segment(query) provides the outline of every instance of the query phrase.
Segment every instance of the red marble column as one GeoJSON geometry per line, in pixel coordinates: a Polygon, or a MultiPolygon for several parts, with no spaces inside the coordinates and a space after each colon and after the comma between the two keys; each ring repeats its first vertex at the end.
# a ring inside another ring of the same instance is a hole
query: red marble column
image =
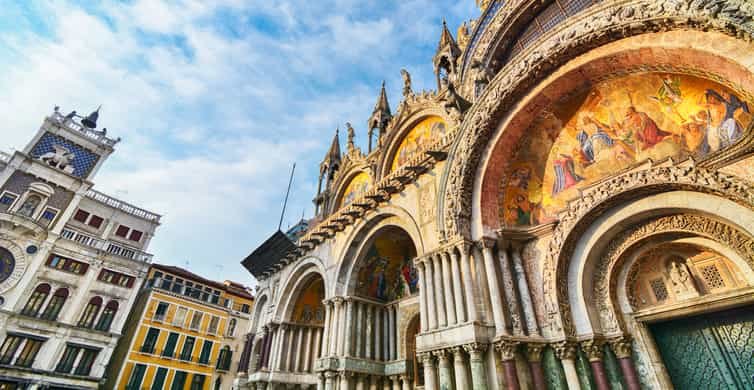
{"type": "Polygon", "coordinates": [[[516,367],[515,360],[508,360],[503,362],[503,366],[507,384],[507,390],[520,390],[520,385],[518,380],[516,367]]]}
{"type": "Polygon", "coordinates": [[[526,343],[526,354],[532,377],[532,382],[535,390],[547,390],[547,387],[544,375],[544,371],[541,362],[541,355],[545,344],[535,343],[526,343]]]}
{"type": "Polygon", "coordinates": [[[503,340],[496,345],[496,349],[500,352],[506,381],[508,390],[520,390],[520,385],[518,380],[515,359],[515,353],[519,343],[515,341],[503,340]]]}
{"type": "Polygon", "coordinates": [[[608,381],[606,371],[602,360],[590,360],[590,365],[591,365],[596,384],[598,390],[610,390],[609,382],[608,381]]]}
{"type": "Polygon", "coordinates": [[[594,379],[598,390],[610,390],[609,381],[608,383],[607,374],[602,360],[603,358],[603,351],[602,349],[605,343],[603,340],[597,339],[582,341],[581,346],[589,361],[591,366],[594,379]]]}
{"type": "Polygon", "coordinates": [[[610,341],[610,345],[618,360],[620,365],[623,378],[629,390],[639,390],[641,389],[636,371],[634,366],[631,351],[632,341],[630,337],[626,336],[616,338],[610,341]]]}

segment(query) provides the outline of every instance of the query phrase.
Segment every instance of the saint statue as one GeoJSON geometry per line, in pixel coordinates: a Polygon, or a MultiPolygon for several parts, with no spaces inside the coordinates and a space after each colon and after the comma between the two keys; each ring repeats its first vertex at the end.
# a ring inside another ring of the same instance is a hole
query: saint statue
{"type": "Polygon", "coordinates": [[[671,261],[669,267],[668,274],[672,285],[672,289],[675,294],[677,299],[682,299],[699,296],[692,276],[690,273],[686,264],[680,261],[671,261]]]}

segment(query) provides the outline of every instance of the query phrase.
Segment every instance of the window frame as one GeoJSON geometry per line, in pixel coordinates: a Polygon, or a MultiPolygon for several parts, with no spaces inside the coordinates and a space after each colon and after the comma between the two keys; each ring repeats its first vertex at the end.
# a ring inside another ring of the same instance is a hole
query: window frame
{"type": "Polygon", "coordinates": [[[181,353],[179,359],[183,361],[189,361],[189,362],[193,360],[193,351],[196,345],[196,338],[192,336],[184,336],[184,341],[181,349],[181,353]],[[190,341],[190,349],[187,350],[187,346],[189,345],[189,339],[190,341]]]}
{"type": "Polygon", "coordinates": [[[61,287],[56,289],[43,311],[41,312],[40,317],[42,319],[52,321],[56,321],[65,304],[70,296],[70,290],[66,287],[61,287]],[[66,295],[62,295],[63,290],[66,295]]]}
{"type": "Polygon", "coordinates": [[[139,352],[149,354],[154,354],[156,350],[156,346],[161,332],[159,328],[149,327],[145,335],[144,339],[140,348],[139,347],[139,352]],[[150,340],[150,335],[154,334],[154,338],[150,340]]]}
{"type": "Polygon", "coordinates": [[[35,287],[26,303],[22,309],[20,313],[25,316],[38,317],[49,296],[52,289],[51,285],[48,283],[40,283],[35,287]],[[47,291],[40,291],[45,290],[47,291]]]}

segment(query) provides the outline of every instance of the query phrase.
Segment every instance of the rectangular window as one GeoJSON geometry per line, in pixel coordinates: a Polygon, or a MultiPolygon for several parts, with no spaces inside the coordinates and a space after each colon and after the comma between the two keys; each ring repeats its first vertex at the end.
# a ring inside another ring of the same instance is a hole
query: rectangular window
{"type": "Polygon", "coordinates": [[[179,336],[179,334],[175,332],[171,332],[168,337],[165,346],[163,350],[162,356],[172,358],[175,354],[175,350],[179,336]]]}
{"type": "Polygon", "coordinates": [[[147,353],[151,354],[154,353],[156,343],[159,336],[160,330],[156,328],[150,328],[146,336],[143,344],[141,348],[141,352],[147,353]]]}
{"type": "Polygon", "coordinates": [[[192,356],[195,342],[195,338],[190,336],[186,336],[180,358],[181,360],[190,361],[192,360],[192,356]]]}
{"type": "Polygon", "coordinates": [[[88,222],[89,226],[94,227],[92,228],[98,229],[100,228],[104,220],[103,218],[96,215],[92,215],[88,222]]]}
{"type": "Polygon", "coordinates": [[[49,226],[55,218],[58,212],[51,208],[46,208],[42,213],[40,222],[41,222],[45,224],[45,226],[49,226]]]}
{"type": "Polygon", "coordinates": [[[56,367],[55,371],[61,373],[65,373],[67,374],[71,372],[76,359],[81,349],[80,347],[72,345],[67,345],[61,359],[56,367]]]}
{"type": "Polygon", "coordinates": [[[194,374],[192,380],[190,390],[203,390],[205,380],[205,376],[200,374],[194,374]]]}
{"type": "Polygon", "coordinates": [[[48,267],[53,268],[60,270],[77,274],[82,275],[88,270],[88,264],[53,254],[48,260],[46,264],[48,267]]]}
{"type": "Polygon", "coordinates": [[[100,350],[86,348],[82,348],[83,351],[80,359],[74,373],[75,375],[84,376],[88,376],[90,373],[94,362],[100,350]]]}
{"type": "Polygon", "coordinates": [[[243,304],[241,307],[241,312],[245,313],[249,313],[250,311],[250,306],[247,304],[243,304]]]}
{"type": "Polygon", "coordinates": [[[126,390],[141,390],[141,386],[147,366],[143,364],[135,364],[132,372],[128,382],[126,386],[126,390]]]}
{"type": "Polygon", "coordinates": [[[85,224],[90,214],[88,212],[78,209],[73,218],[74,220],[85,224]]]}
{"type": "Polygon", "coordinates": [[[203,344],[199,359],[199,363],[204,364],[208,364],[210,359],[212,347],[213,345],[212,341],[208,340],[205,340],[203,344]]]}
{"type": "Polygon", "coordinates": [[[143,234],[143,232],[136,230],[132,230],[130,234],[129,239],[132,241],[138,242],[140,241],[143,234]]]}
{"type": "Polygon", "coordinates": [[[105,269],[103,269],[100,273],[98,280],[123,287],[131,287],[135,278],[134,277],[117,272],[105,269]]]}
{"type": "Polygon", "coordinates": [[[0,204],[7,206],[6,209],[12,205],[17,198],[17,196],[13,194],[8,193],[4,193],[0,199],[0,204]]]}
{"type": "Polygon", "coordinates": [[[120,225],[116,230],[115,235],[121,237],[126,238],[130,229],[126,226],[124,225],[120,225]]]}
{"type": "Polygon", "coordinates": [[[0,348],[0,364],[10,364],[23,339],[23,337],[11,335],[8,335],[0,348]]]}
{"type": "Polygon", "coordinates": [[[42,340],[33,339],[27,338],[23,348],[22,349],[16,360],[15,365],[21,367],[31,367],[41,346],[43,342],[42,340]]]}
{"type": "Polygon", "coordinates": [[[212,316],[208,327],[207,333],[212,334],[217,334],[218,332],[220,317],[214,316],[212,316]]]}
{"type": "Polygon", "coordinates": [[[193,330],[198,331],[200,328],[203,315],[203,313],[198,311],[194,311],[192,319],[190,326],[190,329],[193,330]]]}
{"type": "Polygon", "coordinates": [[[185,323],[186,316],[188,311],[188,309],[184,307],[178,307],[176,310],[175,315],[173,321],[173,325],[179,327],[183,327],[185,323]]]}
{"type": "Polygon", "coordinates": [[[183,371],[180,371],[176,370],[174,376],[173,382],[170,389],[173,390],[184,390],[185,385],[186,381],[187,373],[183,371]]]}
{"type": "Polygon", "coordinates": [[[156,372],[151,388],[151,390],[163,390],[163,388],[167,375],[168,369],[164,367],[159,367],[156,372]]]}
{"type": "Polygon", "coordinates": [[[155,311],[153,318],[154,321],[162,322],[165,321],[167,314],[169,306],[169,304],[165,302],[159,302],[155,311]]]}

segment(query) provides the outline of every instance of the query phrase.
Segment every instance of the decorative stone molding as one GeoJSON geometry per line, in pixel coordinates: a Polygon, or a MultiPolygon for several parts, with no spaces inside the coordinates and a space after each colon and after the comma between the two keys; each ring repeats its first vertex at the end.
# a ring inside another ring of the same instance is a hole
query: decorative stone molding
{"type": "Polygon", "coordinates": [[[483,343],[477,343],[473,343],[465,344],[463,347],[466,352],[469,353],[471,359],[481,359],[481,355],[488,349],[488,345],[483,343]]]}
{"type": "Polygon", "coordinates": [[[615,354],[618,359],[631,358],[633,348],[632,344],[632,340],[630,336],[623,336],[607,340],[612,350],[615,354]]]}
{"type": "Polygon", "coordinates": [[[590,362],[601,361],[603,358],[603,346],[605,345],[605,341],[600,339],[590,339],[592,340],[581,341],[581,348],[587,357],[590,362]]]}
{"type": "Polygon", "coordinates": [[[572,341],[565,341],[558,342],[551,345],[555,352],[556,357],[560,360],[575,360],[577,352],[578,344],[572,341]]]}
{"type": "Polygon", "coordinates": [[[540,362],[542,357],[542,353],[546,345],[542,343],[526,343],[525,346],[526,357],[529,362],[540,362]]]}
{"type": "Polygon", "coordinates": [[[552,32],[543,36],[514,62],[506,65],[498,74],[466,115],[451,153],[452,158],[443,187],[445,196],[442,206],[445,239],[470,235],[471,203],[474,179],[486,144],[500,119],[514,102],[533,85],[548,75],[553,69],[596,46],[623,38],[648,32],[685,28],[718,31],[750,41],[754,38],[754,6],[748,0],[722,0],[710,3],[693,0],[624,0],[610,2],[590,8],[552,32]]]}
{"type": "Polygon", "coordinates": [[[640,169],[610,178],[583,190],[581,197],[569,203],[568,207],[559,216],[559,223],[553,233],[545,260],[543,277],[545,298],[545,312],[551,324],[556,326],[560,324],[562,328],[553,330],[570,334],[574,333],[568,298],[567,269],[575,246],[582,232],[603,212],[617,203],[632,197],[673,190],[689,190],[718,195],[750,208],[754,208],[754,188],[747,183],[729,175],[696,167],[692,163],[673,166],[663,166],[646,169],[640,169]]]}

